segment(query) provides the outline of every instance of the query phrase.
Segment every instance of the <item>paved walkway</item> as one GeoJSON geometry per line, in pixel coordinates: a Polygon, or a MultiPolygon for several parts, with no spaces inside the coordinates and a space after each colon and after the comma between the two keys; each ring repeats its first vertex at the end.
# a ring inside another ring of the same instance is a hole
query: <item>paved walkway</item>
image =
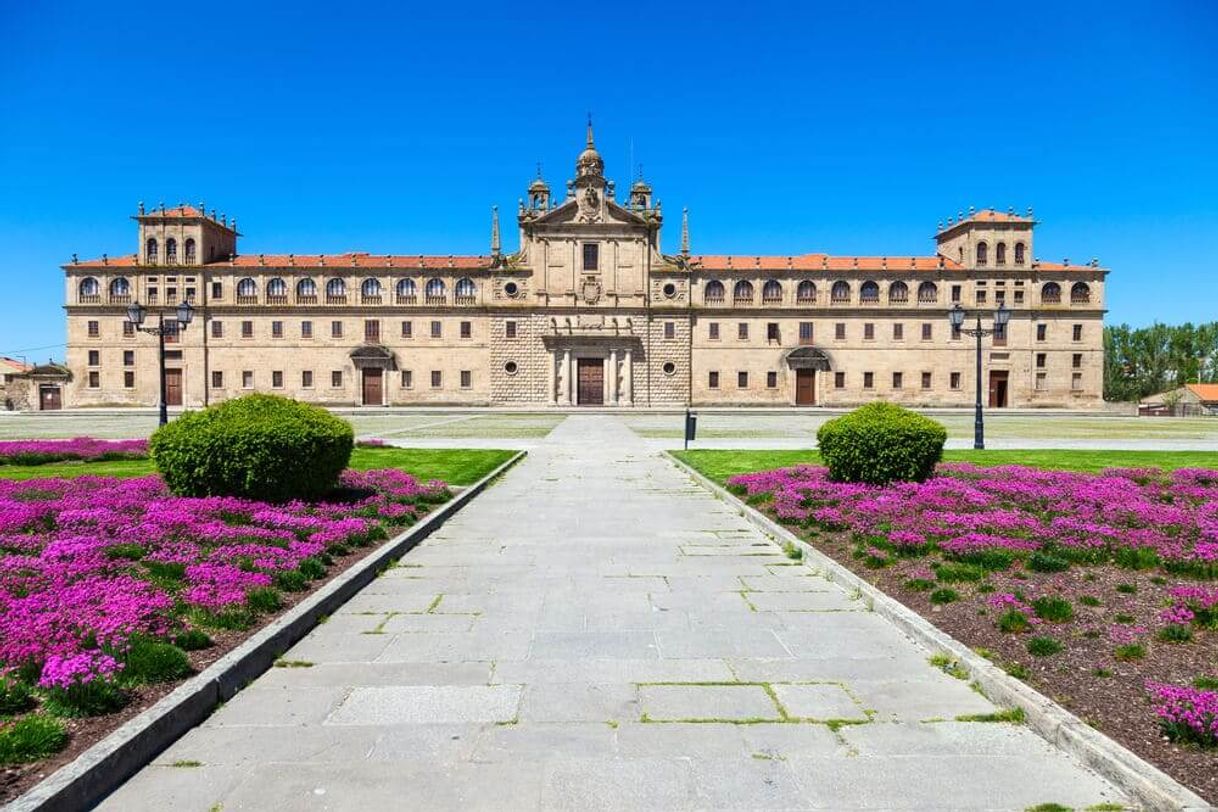
{"type": "Polygon", "coordinates": [[[506,809],[1016,809],[1051,802],[1077,807],[1122,800],[1113,788],[1021,726],[950,720],[995,709],[965,684],[928,665],[928,654],[826,579],[790,561],[730,509],[691,482],[612,417],[572,416],[502,480],[285,655],[301,666],[271,669],[114,794],[102,808],[113,810],[506,809]]]}

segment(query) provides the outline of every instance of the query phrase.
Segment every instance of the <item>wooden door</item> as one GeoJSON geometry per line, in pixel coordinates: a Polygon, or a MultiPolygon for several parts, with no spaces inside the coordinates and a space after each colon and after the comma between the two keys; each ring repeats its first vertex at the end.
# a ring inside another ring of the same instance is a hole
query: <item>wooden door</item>
{"type": "Polygon", "coordinates": [[[577,405],[604,405],[604,359],[586,359],[582,358],[578,360],[577,393],[577,405]]]}
{"type": "Polygon", "coordinates": [[[815,370],[807,369],[796,370],[796,405],[815,405],[815,370]]]}
{"type": "Polygon", "coordinates": [[[1008,406],[1009,384],[1009,371],[991,371],[989,379],[989,406],[992,408],[1004,408],[1008,406]]]}
{"type": "Polygon", "coordinates": [[[181,406],[183,402],[182,381],[182,369],[165,369],[166,383],[166,404],[170,406],[181,406]]]}
{"type": "Polygon", "coordinates": [[[379,368],[367,368],[362,371],[363,375],[362,386],[363,397],[362,401],[363,405],[383,405],[383,370],[379,368]]]}
{"type": "Polygon", "coordinates": [[[59,387],[55,386],[42,386],[40,389],[40,410],[62,410],[61,391],[59,387]]]}

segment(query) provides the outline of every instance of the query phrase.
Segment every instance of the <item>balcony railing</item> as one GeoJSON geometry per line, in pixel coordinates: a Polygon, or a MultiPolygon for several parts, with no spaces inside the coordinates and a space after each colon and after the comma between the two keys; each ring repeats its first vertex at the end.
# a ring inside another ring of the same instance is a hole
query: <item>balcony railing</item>
{"type": "Polygon", "coordinates": [[[1072,293],[1070,298],[1071,304],[1087,304],[1091,302],[1091,297],[1089,293],[1077,293],[1079,294],[1072,293]]]}
{"type": "Polygon", "coordinates": [[[318,297],[315,293],[311,295],[297,295],[296,300],[297,304],[304,305],[314,305],[318,303],[318,297]]]}
{"type": "Polygon", "coordinates": [[[1042,294],[1042,303],[1049,304],[1061,304],[1061,294],[1042,294]]]}
{"type": "Polygon", "coordinates": [[[725,304],[725,298],[722,296],[708,296],[704,298],[704,304],[711,306],[721,306],[725,304]]]}
{"type": "Polygon", "coordinates": [[[783,300],[781,294],[774,296],[764,296],[763,294],[762,300],[763,304],[781,304],[783,300]]]}
{"type": "Polygon", "coordinates": [[[129,304],[132,300],[131,294],[110,294],[109,299],[109,304],[129,304]]]}
{"type": "Polygon", "coordinates": [[[252,305],[258,303],[258,297],[255,295],[236,295],[236,303],[239,305],[252,305]]]}
{"type": "Polygon", "coordinates": [[[888,300],[890,304],[904,304],[908,303],[909,299],[908,293],[893,293],[889,295],[888,300]]]}
{"type": "Polygon", "coordinates": [[[753,297],[751,294],[746,296],[733,296],[733,304],[739,305],[740,304],[753,304],[753,297]]]}
{"type": "Polygon", "coordinates": [[[404,294],[396,294],[396,304],[401,305],[413,305],[417,304],[418,299],[417,295],[412,294],[408,295],[404,294]]]}
{"type": "Polygon", "coordinates": [[[266,301],[268,305],[285,305],[289,304],[288,296],[284,295],[280,296],[269,296],[268,294],[266,301]]]}
{"type": "Polygon", "coordinates": [[[425,304],[430,305],[442,305],[446,304],[446,295],[439,295],[427,294],[425,297],[425,304]]]}
{"type": "Polygon", "coordinates": [[[457,295],[455,298],[455,303],[460,306],[471,306],[476,304],[476,295],[457,295]]]}
{"type": "Polygon", "coordinates": [[[382,304],[382,295],[378,294],[369,294],[365,295],[361,295],[361,304],[370,305],[378,305],[382,304]]]}
{"type": "Polygon", "coordinates": [[[918,296],[918,304],[932,304],[937,303],[938,299],[937,293],[929,294],[920,294],[918,296]]]}
{"type": "Polygon", "coordinates": [[[80,304],[100,304],[101,300],[100,294],[81,294],[78,298],[80,304]]]}
{"type": "Polygon", "coordinates": [[[344,294],[327,294],[325,298],[326,304],[347,304],[347,296],[344,294]]]}
{"type": "Polygon", "coordinates": [[[814,304],[816,301],[816,297],[815,293],[810,295],[801,295],[797,296],[796,300],[797,304],[814,304]]]}

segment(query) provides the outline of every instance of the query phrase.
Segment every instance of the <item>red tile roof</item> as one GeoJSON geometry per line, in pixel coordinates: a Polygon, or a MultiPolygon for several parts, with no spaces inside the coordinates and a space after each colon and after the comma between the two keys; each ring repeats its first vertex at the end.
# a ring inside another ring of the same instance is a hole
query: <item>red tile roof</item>
{"type": "Polygon", "coordinates": [[[701,255],[690,257],[694,265],[705,270],[727,271],[750,270],[795,270],[804,271],[827,270],[935,270],[940,268],[957,270],[963,267],[957,262],[946,257],[924,256],[855,257],[847,256],[831,256],[823,254],[806,254],[797,256],[701,255]]]}
{"type": "MultiPolygon", "coordinates": [[[[335,268],[340,269],[363,268],[404,268],[408,269],[431,268],[481,269],[490,267],[492,263],[490,256],[396,255],[371,254],[364,252],[351,252],[339,254],[265,254],[246,254],[237,256],[232,259],[205,263],[208,268],[238,267],[247,268],[265,267],[270,268],[335,268]]],[[[163,268],[167,266],[138,266],[136,254],[128,254],[123,256],[81,261],[68,267],[102,268],[107,267],[136,267],[163,268]]]]}
{"type": "Polygon", "coordinates": [[[32,365],[4,356],[0,356],[0,368],[4,368],[11,373],[15,372],[20,373],[28,372],[33,368],[32,365]]]}
{"type": "Polygon", "coordinates": [[[1187,384],[1187,387],[1204,402],[1214,402],[1218,401],[1218,384],[1187,384]]]}
{"type": "Polygon", "coordinates": [[[978,221],[976,222],[1002,222],[1025,223],[1033,223],[1032,217],[1025,217],[1009,213],[1005,213],[992,209],[983,209],[958,222],[978,221]]]}

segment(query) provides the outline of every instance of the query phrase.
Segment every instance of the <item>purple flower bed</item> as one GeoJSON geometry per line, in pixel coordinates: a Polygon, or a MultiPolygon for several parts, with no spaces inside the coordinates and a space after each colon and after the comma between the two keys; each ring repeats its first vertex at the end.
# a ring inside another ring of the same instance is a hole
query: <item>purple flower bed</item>
{"type": "MultiPolygon", "coordinates": [[[[49,711],[66,717],[115,711],[142,684],[162,680],[174,656],[188,673],[185,650],[211,646],[210,636],[251,628],[261,615],[279,609],[287,593],[307,590],[310,582],[325,576],[334,559],[383,539],[449,496],[444,482],[421,483],[400,470],[344,471],[338,491],[325,501],[269,504],[233,498],[184,498],[172,496],[158,476],[125,479],[90,477],[0,482],[0,707],[29,694],[28,712],[42,717],[49,711]]],[[[0,737],[14,730],[3,717],[12,711],[0,711],[0,737]]]]}
{"type": "Polygon", "coordinates": [[[102,440],[85,437],[79,437],[67,440],[34,440],[0,441],[0,464],[35,465],[69,460],[96,461],[120,459],[140,459],[147,458],[147,440],[102,440]]]}

